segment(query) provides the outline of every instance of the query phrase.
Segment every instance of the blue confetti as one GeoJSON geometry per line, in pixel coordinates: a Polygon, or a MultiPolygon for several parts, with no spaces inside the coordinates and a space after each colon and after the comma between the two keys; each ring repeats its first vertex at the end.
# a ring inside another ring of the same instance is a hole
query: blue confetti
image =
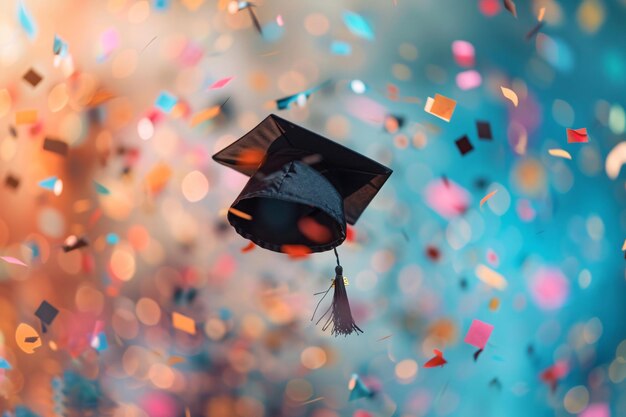
{"type": "Polygon", "coordinates": [[[164,91],[160,93],[160,94],[156,101],[155,106],[161,110],[167,113],[171,112],[171,111],[177,103],[178,99],[170,93],[164,91]]]}
{"type": "Polygon", "coordinates": [[[92,338],[91,343],[91,347],[95,349],[96,351],[100,352],[106,350],[108,347],[108,343],[105,332],[101,330],[96,336],[92,338]]]}
{"type": "Polygon", "coordinates": [[[64,57],[67,55],[68,51],[68,46],[66,42],[61,38],[57,35],[55,34],[53,46],[53,51],[55,55],[59,55],[60,57],[64,57]]]}
{"type": "Polygon", "coordinates": [[[262,33],[263,39],[268,42],[275,42],[281,39],[285,31],[286,30],[275,22],[271,22],[263,26],[262,33]]]}
{"type": "Polygon", "coordinates": [[[18,2],[18,19],[20,24],[31,40],[35,38],[37,33],[37,29],[36,25],[34,21],[24,6],[23,2],[18,2]]]}
{"type": "Polygon", "coordinates": [[[350,11],[343,11],[343,20],[345,24],[352,33],[357,36],[370,40],[374,40],[374,34],[368,22],[360,15],[350,11]]]}
{"type": "Polygon", "coordinates": [[[39,186],[42,188],[53,191],[56,183],[58,179],[56,176],[54,176],[43,180],[39,182],[39,186]]]}
{"type": "Polygon", "coordinates": [[[106,240],[107,244],[112,245],[119,243],[119,239],[120,240],[118,235],[114,233],[110,233],[106,235],[106,240]]]}
{"type": "Polygon", "coordinates": [[[9,364],[7,360],[1,357],[0,358],[0,369],[2,369],[11,370],[12,368],[10,364],[9,364]]]}
{"type": "Polygon", "coordinates": [[[153,0],[153,6],[155,10],[160,10],[160,11],[168,9],[170,4],[170,0],[153,0]]]}
{"type": "Polygon", "coordinates": [[[333,41],[331,44],[330,49],[332,54],[337,55],[341,55],[346,56],[351,54],[352,53],[352,49],[351,45],[345,42],[341,41],[333,41]]]}

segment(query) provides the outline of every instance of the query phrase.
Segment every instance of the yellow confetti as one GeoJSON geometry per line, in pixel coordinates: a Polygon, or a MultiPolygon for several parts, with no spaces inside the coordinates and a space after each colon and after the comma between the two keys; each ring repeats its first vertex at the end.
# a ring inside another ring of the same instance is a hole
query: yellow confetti
{"type": "Polygon", "coordinates": [[[543,21],[545,14],[545,7],[541,7],[538,14],[538,21],[541,22],[543,21]]]}
{"type": "Polygon", "coordinates": [[[193,319],[180,313],[174,312],[172,314],[172,321],[174,328],[193,335],[196,333],[195,323],[193,319]]]}
{"type": "Polygon", "coordinates": [[[480,208],[481,206],[481,209],[485,202],[495,195],[498,190],[497,189],[489,193],[484,197],[480,200],[480,208]]]}
{"type": "Polygon", "coordinates": [[[506,280],[502,275],[488,267],[484,265],[480,264],[476,267],[475,272],[476,276],[482,281],[488,285],[499,290],[504,290],[508,284],[506,280]]]}
{"type": "Polygon", "coordinates": [[[37,120],[37,110],[24,110],[16,112],[15,119],[15,121],[17,125],[26,124],[31,124],[36,122],[37,120]]]}
{"type": "Polygon", "coordinates": [[[622,251],[626,251],[626,238],[622,247],[622,251]]]}
{"type": "Polygon", "coordinates": [[[570,154],[566,151],[562,149],[550,149],[549,148],[548,153],[553,156],[571,160],[572,158],[570,154]]]}
{"type": "Polygon", "coordinates": [[[231,207],[231,208],[228,209],[229,212],[238,217],[242,218],[246,220],[252,220],[252,216],[248,214],[236,209],[231,207]]]}
{"type": "Polygon", "coordinates": [[[517,94],[512,90],[508,88],[501,86],[501,90],[504,97],[510,100],[516,108],[518,106],[519,100],[517,94]]]}

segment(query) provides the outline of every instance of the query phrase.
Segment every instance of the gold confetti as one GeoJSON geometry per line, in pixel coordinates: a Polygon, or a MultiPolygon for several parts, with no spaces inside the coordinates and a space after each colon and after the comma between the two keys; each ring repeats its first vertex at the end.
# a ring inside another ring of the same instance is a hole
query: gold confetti
{"type": "Polygon", "coordinates": [[[519,100],[517,94],[512,90],[508,88],[501,86],[501,90],[504,97],[510,100],[516,108],[518,106],[519,100]]]}
{"type": "Polygon", "coordinates": [[[626,251],[626,238],[622,247],[622,251],[626,251]]]}
{"type": "Polygon", "coordinates": [[[572,158],[570,154],[566,151],[562,149],[549,149],[548,152],[551,156],[553,156],[571,160],[572,158]]]}
{"type": "Polygon", "coordinates": [[[252,220],[252,216],[248,214],[236,209],[231,207],[231,208],[228,209],[229,212],[238,217],[242,218],[246,220],[252,220]]]}
{"type": "Polygon", "coordinates": [[[543,21],[545,14],[545,7],[541,7],[538,14],[538,21],[541,22],[543,21]]]}
{"type": "Polygon", "coordinates": [[[499,290],[504,290],[508,284],[506,280],[502,275],[488,267],[484,265],[480,264],[476,267],[475,272],[476,276],[482,281],[488,285],[499,290]]]}
{"type": "Polygon", "coordinates": [[[15,119],[15,121],[17,125],[26,124],[31,124],[36,122],[37,120],[37,110],[24,110],[16,112],[15,119]]]}
{"type": "Polygon", "coordinates": [[[195,322],[192,318],[176,312],[172,312],[172,319],[173,327],[186,333],[194,335],[196,333],[195,322]]]}
{"type": "Polygon", "coordinates": [[[208,108],[201,111],[192,116],[190,123],[192,128],[206,121],[214,118],[219,115],[221,106],[215,106],[208,108]]]}
{"type": "Polygon", "coordinates": [[[497,189],[489,193],[484,197],[480,200],[480,208],[481,206],[481,209],[485,202],[495,195],[498,190],[497,189]]]}

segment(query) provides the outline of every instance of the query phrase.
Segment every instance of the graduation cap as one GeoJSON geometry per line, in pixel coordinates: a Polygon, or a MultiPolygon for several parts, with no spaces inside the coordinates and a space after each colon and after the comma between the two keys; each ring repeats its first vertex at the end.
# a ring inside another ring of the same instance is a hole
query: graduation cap
{"type": "Polygon", "coordinates": [[[333,304],[318,322],[331,312],[324,326],[324,330],[332,324],[332,334],[346,334],[360,330],[353,321],[345,291],[342,268],[335,249],[346,239],[347,224],[354,224],[391,174],[392,170],[354,151],[272,114],[244,136],[212,157],[215,161],[250,177],[248,182],[229,210],[228,221],[240,235],[261,247],[278,252],[289,253],[296,247],[307,253],[328,251],[334,248],[337,259],[336,276],[326,293],[334,286],[335,290],[333,304]]]}
{"type": "Polygon", "coordinates": [[[42,324],[42,330],[45,334],[47,331],[47,326],[51,325],[51,324],[58,314],[59,310],[46,301],[44,299],[36,311],[34,315],[41,320],[42,324]]]}

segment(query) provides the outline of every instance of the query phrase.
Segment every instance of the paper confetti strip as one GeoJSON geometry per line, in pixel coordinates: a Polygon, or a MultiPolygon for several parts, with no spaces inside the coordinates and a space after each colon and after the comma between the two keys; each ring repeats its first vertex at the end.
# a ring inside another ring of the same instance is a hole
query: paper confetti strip
{"type": "Polygon", "coordinates": [[[496,194],[498,190],[497,189],[489,193],[484,197],[480,200],[480,207],[482,208],[485,203],[486,202],[496,194]]]}
{"type": "Polygon", "coordinates": [[[519,104],[519,100],[517,94],[511,89],[501,86],[501,90],[504,97],[511,101],[516,108],[519,104]]]}
{"type": "Polygon", "coordinates": [[[16,258],[8,256],[2,256],[0,259],[10,264],[18,265],[27,267],[28,265],[16,258]]]}
{"type": "Polygon", "coordinates": [[[209,88],[209,90],[220,89],[224,87],[230,83],[234,78],[235,77],[227,77],[214,82],[209,88]]]}
{"type": "Polygon", "coordinates": [[[571,160],[572,158],[570,154],[566,151],[562,149],[549,149],[548,152],[551,156],[553,156],[557,157],[571,160]]]}
{"type": "Polygon", "coordinates": [[[17,125],[28,124],[32,124],[36,122],[37,120],[37,110],[20,110],[22,111],[17,111],[15,117],[15,122],[17,125]]]}
{"type": "Polygon", "coordinates": [[[507,282],[505,278],[500,274],[485,265],[480,264],[476,267],[475,272],[476,276],[482,281],[488,285],[499,290],[504,290],[507,286],[507,282]]]}
{"type": "Polygon", "coordinates": [[[189,317],[177,312],[172,312],[172,319],[173,327],[177,329],[192,335],[196,335],[196,328],[195,323],[193,319],[189,317]]]}

